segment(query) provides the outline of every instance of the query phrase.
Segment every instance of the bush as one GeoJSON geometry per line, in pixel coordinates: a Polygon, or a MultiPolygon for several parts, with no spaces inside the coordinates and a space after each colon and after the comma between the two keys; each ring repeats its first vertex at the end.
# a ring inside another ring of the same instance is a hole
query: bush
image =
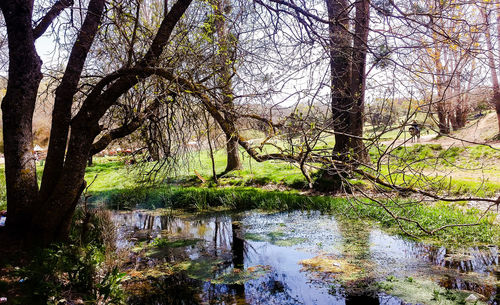
{"type": "Polygon", "coordinates": [[[20,301],[24,304],[65,304],[80,300],[87,304],[121,304],[125,301],[120,282],[125,274],[119,273],[119,268],[111,256],[114,249],[116,235],[110,212],[98,209],[87,211],[79,208],[75,214],[69,244],[54,244],[46,248],[37,250],[34,254],[32,260],[24,267],[16,271],[17,275],[21,278],[21,290],[23,294],[20,301]]]}
{"type": "Polygon", "coordinates": [[[52,304],[66,303],[67,300],[81,300],[86,303],[99,304],[123,304],[123,294],[119,283],[124,275],[120,273],[117,266],[108,267],[104,265],[105,253],[102,248],[94,245],[89,245],[82,247],[72,244],[68,245],[56,245],[40,250],[34,256],[33,260],[25,267],[18,270],[18,276],[21,277],[22,285],[21,289],[26,295],[24,302],[31,304],[45,303],[52,304]]]}

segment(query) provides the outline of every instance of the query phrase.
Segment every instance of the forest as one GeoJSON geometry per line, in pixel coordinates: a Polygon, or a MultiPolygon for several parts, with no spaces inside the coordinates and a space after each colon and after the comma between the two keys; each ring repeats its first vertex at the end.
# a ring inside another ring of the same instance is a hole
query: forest
{"type": "Polygon", "coordinates": [[[0,304],[500,304],[500,81],[500,0],[0,0],[0,18],[0,304]]]}

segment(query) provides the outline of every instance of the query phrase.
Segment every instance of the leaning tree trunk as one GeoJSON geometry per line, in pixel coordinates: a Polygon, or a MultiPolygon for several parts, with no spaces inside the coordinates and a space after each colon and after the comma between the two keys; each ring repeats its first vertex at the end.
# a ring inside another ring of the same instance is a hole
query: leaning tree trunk
{"type": "Polygon", "coordinates": [[[32,4],[28,1],[18,3],[2,0],[1,7],[7,26],[9,53],[9,68],[7,92],[2,101],[3,134],[5,153],[5,172],[8,208],[7,226],[11,232],[22,233],[29,227],[33,207],[38,199],[38,190],[35,160],[33,153],[32,121],[39,84],[42,78],[41,67],[41,61],[36,52],[34,44],[34,39],[31,20],[32,10],[32,4]]]}
{"type": "Polygon", "coordinates": [[[43,213],[38,213],[34,215],[32,222],[32,234],[45,244],[54,240],[59,241],[63,241],[68,237],[71,221],[71,217],[73,214],[85,184],[84,178],[86,166],[92,145],[93,141],[98,134],[100,130],[98,122],[90,119],[84,115],[78,115],[72,120],[71,129],[71,134],[68,145],[63,171],[51,194],[44,203],[44,209],[43,213]]]}
{"type": "Polygon", "coordinates": [[[227,159],[227,163],[225,171],[226,173],[235,170],[241,169],[241,163],[239,149],[239,143],[237,137],[229,135],[226,135],[226,141],[227,159]]]}
{"type": "MultiPolygon", "coordinates": [[[[63,169],[72,113],[73,99],[78,90],[78,86],[80,79],[88,54],[101,23],[101,18],[105,4],[105,0],[90,0],[88,8],[88,12],[85,17],[82,27],[72,48],[63,77],[55,92],[55,96],[54,107],[52,113],[52,121],[49,145],[40,190],[40,198],[41,202],[46,201],[54,189],[55,185],[62,174],[63,169]]],[[[91,163],[91,156],[89,156],[89,166],[91,163]]],[[[44,209],[41,205],[39,209],[44,209]]]]}
{"type": "MultiPolygon", "coordinates": [[[[46,169],[52,168],[55,174],[48,174],[43,176],[41,196],[38,192],[35,163],[32,151],[32,119],[36,101],[37,92],[41,78],[41,62],[34,47],[35,33],[40,36],[44,30],[32,30],[32,20],[33,0],[1,0],[0,7],[5,19],[9,43],[9,78],[6,96],[2,101],[8,212],[7,229],[17,233],[27,230],[25,237],[29,240],[44,245],[67,238],[73,213],[85,185],[84,178],[86,164],[95,138],[100,132],[99,121],[110,107],[126,92],[140,81],[154,73],[142,71],[156,64],[169,40],[175,26],[193,0],[177,0],[164,18],[147,53],[134,67],[137,71],[129,74],[111,74],[101,79],[91,92],[86,96],[76,116],[70,120],[74,91],[80,77],[85,59],[98,27],[105,0],[90,0],[87,15],[72,51],[62,82],[69,87],[58,87],[53,115],[62,119],[52,121],[57,149],[53,148],[54,155],[53,161],[46,163],[46,169]],[[67,132],[71,130],[69,141],[66,150],[67,132]]],[[[39,24],[45,24],[56,17],[51,9],[39,24]]],[[[122,130],[118,127],[114,134],[120,135],[122,130]]],[[[64,2],[62,9],[70,3],[64,2]]],[[[113,138],[112,134],[104,138],[113,138]]],[[[51,145],[55,145],[51,138],[51,145]]]]}

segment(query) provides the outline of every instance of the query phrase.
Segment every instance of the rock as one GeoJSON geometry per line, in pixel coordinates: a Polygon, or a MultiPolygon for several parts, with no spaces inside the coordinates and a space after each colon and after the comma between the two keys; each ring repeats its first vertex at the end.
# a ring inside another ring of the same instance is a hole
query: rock
{"type": "Polygon", "coordinates": [[[465,300],[465,302],[469,302],[472,303],[477,301],[478,299],[474,294],[470,294],[465,300]]]}

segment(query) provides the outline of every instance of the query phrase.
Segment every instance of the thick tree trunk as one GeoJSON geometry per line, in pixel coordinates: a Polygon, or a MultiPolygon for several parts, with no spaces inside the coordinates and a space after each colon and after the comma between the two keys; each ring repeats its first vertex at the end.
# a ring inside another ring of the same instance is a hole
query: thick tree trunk
{"type": "MultiPolygon", "coordinates": [[[[331,95],[332,123],[335,133],[335,144],[333,150],[333,160],[347,161],[349,157],[349,152],[351,149],[351,131],[352,124],[351,119],[355,117],[351,115],[354,101],[351,94],[351,66],[350,55],[352,51],[352,38],[348,31],[349,27],[348,4],[346,0],[326,0],[327,9],[329,18],[330,58],[331,86],[331,95]]],[[[344,166],[332,166],[324,170],[320,177],[315,181],[315,188],[324,191],[332,191],[337,192],[342,189],[342,180],[348,173],[348,168],[344,166]]]]}
{"type": "Polygon", "coordinates": [[[452,116],[451,120],[453,129],[456,130],[465,127],[466,123],[467,112],[467,106],[464,105],[466,100],[460,99],[457,104],[455,108],[455,114],[453,115],[452,116]]]}
{"type": "Polygon", "coordinates": [[[366,44],[369,30],[368,26],[369,20],[369,2],[364,0],[356,3],[355,28],[354,36],[348,32],[349,27],[348,2],[344,0],[326,0],[329,19],[331,86],[332,104],[332,123],[335,133],[335,145],[333,151],[333,159],[346,164],[326,169],[316,183],[316,189],[338,191],[342,189],[342,179],[349,175],[350,167],[359,165],[359,163],[368,161],[368,154],[362,141],[364,117],[364,96],[366,76],[365,68],[367,48],[366,44]]]}
{"type": "Polygon", "coordinates": [[[349,136],[351,132],[351,114],[350,112],[353,107],[353,101],[350,90],[351,76],[350,55],[352,50],[351,43],[351,35],[345,30],[349,28],[348,4],[346,0],[326,0],[329,18],[330,54],[331,85],[333,125],[335,132],[335,141],[334,154],[338,157],[344,158],[349,150],[350,141],[349,136]]]}
{"type": "Polygon", "coordinates": [[[352,58],[351,89],[351,93],[353,100],[353,106],[351,112],[351,132],[353,136],[350,139],[351,143],[350,147],[354,154],[355,162],[369,162],[369,156],[362,139],[363,135],[365,105],[364,101],[366,84],[366,66],[367,44],[369,29],[370,4],[369,0],[361,0],[356,2],[355,7],[356,8],[355,23],[354,46],[352,58]]]}
{"type": "Polygon", "coordinates": [[[88,11],[83,24],[76,41],[71,51],[67,66],[61,82],[56,90],[54,108],[52,114],[52,125],[48,150],[40,192],[40,198],[42,202],[49,197],[62,173],[68,137],[74,95],[77,91],[80,78],[87,56],[95,36],[101,23],[101,17],[104,7],[105,0],[92,0],[89,4],[88,11]]]}
{"type": "Polygon", "coordinates": [[[6,22],[7,28],[9,51],[9,68],[7,92],[2,102],[3,131],[5,155],[5,171],[7,194],[8,210],[7,227],[11,232],[22,233],[28,229],[32,213],[32,209],[38,199],[38,190],[35,161],[33,150],[32,120],[39,84],[42,78],[41,69],[41,61],[35,50],[31,19],[32,11],[32,1],[11,1],[3,0],[0,6],[6,22]]]}
{"type": "MultiPolygon", "coordinates": [[[[32,119],[36,101],[37,92],[42,76],[40,72],[41,62],[35,50],[32,23],[33,0],[1,0],[0,6],[6,22],[9,44],[9,78],[6,96],[2,101],[8,209],[7,228],[15,232],[28,231],[26,237],[30,240],[43,245],[67,238],[73,213],[85,185],[84,176],[87,161],[95,138],[100,133],[99,120],[120,96],[141,80],[153,74],[137,72],[133,75],[113,75],[103,79],[87,96],[78,114],[71,121],[71,107],[86,57],[97,31],[105,0],[90,0],[87,15],[71,54],[65,74],[57,92],[49,153],[50,157],[42,183],[43,195],[39,196],[36,175],[35,161],[32,151],[32,119]],[[66,149],[66,144],[70,121],[71,123],[71,135],[66,149]],[[114,81],[110,86],[109,80],[114,81]]],[[[175,26],[193,0],[177,0],[167,14],[161,24],[150,48],[142,60],[134,67],[138,69],[150,67],[156,63],[169,39],[175,26]]],[[[42,20],[43,25],[36,30],[38,37],[47,28],[48,24],[68,3],[64,2],[59,9],[60,4],[42,20]]],[[[119,130],[110,137],[120,135],[122,130],[119,130]]]]}
{"type": "Polygon", "coordinates": [[[44,210],[34,215],[32,222],[32,236],[35,236],[43,245],[53,241],[63,241],[68,237],[71,219],[85,184],[84,180],[84,176],[90,150],[94,139],[100,130],[97,122],[90,120],[83,115],[79,115],[73,119],[71,126],[71,134],[68,146],[64,167],[60,178],[55,185],[54,189],[50,196],[43,203],[44,210]]]}
{"type": "Polygon", "coordinates": [[[226,173],[235,170],[241,169],[241,164],[238,139],[235,137],[226,135],[226,141],[227,159],[227,163],[225,171],[226,173]]]}
{"type": "Polygon", "coordinates": [[[439,132],[441,135],[445,134],[449,134],[450,131],[447,119],[447,113],[442,101],[440,101],[437,106],[438,124],[439,132]]]}

